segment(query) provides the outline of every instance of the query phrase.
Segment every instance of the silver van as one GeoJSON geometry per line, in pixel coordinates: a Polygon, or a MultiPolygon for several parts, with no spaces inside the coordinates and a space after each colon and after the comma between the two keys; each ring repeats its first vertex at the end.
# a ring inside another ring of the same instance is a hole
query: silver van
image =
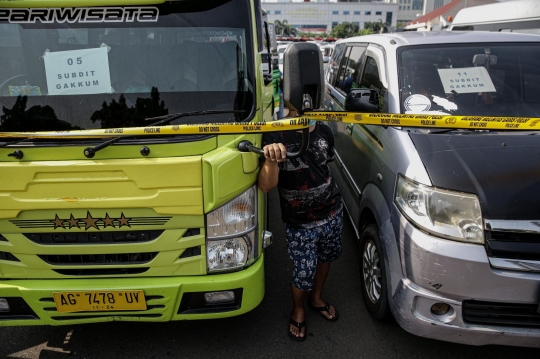
{"type": "MultiPolygon", "coordinates": [[[[393,316],[402,328],[416,335],[447,341],[475,345],[493,344],[540,347],[540,132],[411,128],[331,123],[335,137],[336,161],[331,165],[335,179],[342,192],[348,212],[359,239],[361,283],[365,305],[374,318],[384,319],[393,316]]],[[[540,117],[540,37],[535,35],[479,32],[406,32],[349,38],[337,42],[326,75],[324,110],[381,113],[540,117]]]]}

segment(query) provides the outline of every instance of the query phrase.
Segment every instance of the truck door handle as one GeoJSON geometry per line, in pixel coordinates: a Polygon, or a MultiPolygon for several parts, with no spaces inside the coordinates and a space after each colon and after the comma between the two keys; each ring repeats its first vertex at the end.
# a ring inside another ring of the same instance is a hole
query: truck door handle
{"type": "Polygon", "coordinates": [[[353,129],[353,124],[347,124],[346,127],[346,132],[350,135],[352,135],[353,129]]]}
{"type": "MultiPolygon", "coordinates": [[[[310,135],[309,127],[302,130],[302,138],[301,147],[298,152],[292,153],[287,152],[286,156],[288,160],[289,159],[293,159],[302,156],[308,148],[310,135]]],[[[262,149],[255,147],[249,140],[244,140],[239,143],[237,147],[240,152],[252,152],[260,155],[264,155],[264,151],[262,149]]]]}

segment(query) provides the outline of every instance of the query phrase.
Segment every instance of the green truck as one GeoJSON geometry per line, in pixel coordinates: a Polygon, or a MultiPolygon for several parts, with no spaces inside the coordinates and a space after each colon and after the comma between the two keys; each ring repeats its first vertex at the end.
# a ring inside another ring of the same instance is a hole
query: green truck
{"type": "Polygon", "coordinates": [[[261,55],[264,35],[261,6],[258,0],[189,0],[175,1],[147,0],[127,2],[115,0],[53,1],[18,0],[0,3],[0,130],[5,136],[0,139],[0,326],[55,325],[111,321],[159,321],[222,318],[246,313],[260,304],[264,294],[264,248],[271,243],[271,233],[267,231],[266,197],[255,185],[260,162],[256,153],[239,151],[240,142],[261,145],[261,134],[231,134],[159,135],[159,125],[254,122],[273,120],[273,78],[262,73],[261,55]],[[109,133],[122,133],[123,129],[147,126],[154,136],[108,137],[83,139],[69,136],[69,131],[111,129],[109,133]],[[49,131],[65,138],[31,138],[34,131],[49,131]]]}

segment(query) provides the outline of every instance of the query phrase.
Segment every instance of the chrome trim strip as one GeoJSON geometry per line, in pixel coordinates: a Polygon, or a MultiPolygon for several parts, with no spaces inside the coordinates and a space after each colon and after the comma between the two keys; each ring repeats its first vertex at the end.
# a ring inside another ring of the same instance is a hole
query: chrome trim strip
{"type": "Polygon", "coordinates": [[[358,229],[355,223],[347,206],[346,205],[345,201],[342,201],[343,205],[344,208],[347,214],[355,232],[357,240],[358,239],[360,239],[360,234],[358,229]]]}
{"type": "Polygon", "coordinates": [[[270,246],[273,242],[273,236],[272,232],[264,230],[263,231],[263,248],[266,248],[270,246]]]}
{"type": "Polygon", "coordinates": [[[495,258],[488,257],[491,266],[495,268],[512,270],[532,272],[540,272],[540,261],[526,260],[513,259],[495,258]]]}
{"type": "Polygon", "coordinates": [[[362,192],[354,181],[350,173],[346,167],[338,153],[338,152],[334,147],[334,151],[335,157],[338,161],[339,166],[344,170],[346,176],[348,181],[352,186],[358,198],[361,196],[362,192]]]}
{"type": "Polygon", "coordinates": [[[493,220],[485,219],[485,229],[491,231],[517,232],[526,233],[540,233],[540,220],[535,221],[527,220],[493,220]]]}

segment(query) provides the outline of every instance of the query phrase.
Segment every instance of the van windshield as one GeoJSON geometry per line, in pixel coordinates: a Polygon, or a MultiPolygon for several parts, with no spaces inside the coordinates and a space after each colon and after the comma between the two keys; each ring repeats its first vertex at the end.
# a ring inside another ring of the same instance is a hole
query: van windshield
{"type": "Polygon", "coordinates": [[[480,44],[439,45],[404,48],[398,53],[401,113],[441,113],[460,115],[534,117],[540,117],[540,67],[537,60],[540,56],[540,43],[520,44],[484,43],[480,44]]]}
{"type": "Polygon", "coordinates": [[[254,107],[254,73],[252,62],[251,13],[248,2],[241,0],[218,0],[207,2],[196,0],[186,0],[146,6],[51,9],[0,9],[0,131],[44,131],[143,126],[148,125],[147,119],[171,114],[207,110],[240,110],[236,113],[182,118],[180,122],[221,122],[242,121],[250,117],[254,107]]]}

